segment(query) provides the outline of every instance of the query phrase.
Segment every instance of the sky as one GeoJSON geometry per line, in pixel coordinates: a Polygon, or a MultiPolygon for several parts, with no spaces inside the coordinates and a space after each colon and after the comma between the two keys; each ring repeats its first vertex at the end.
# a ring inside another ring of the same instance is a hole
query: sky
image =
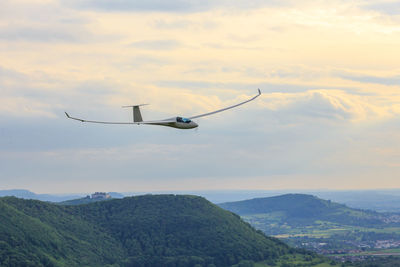
{"type": "Polygon", "coordinates": [[[400,188],[400,5],[398,1],[382,0],[332,1],[188,0],[1,0],[0,5],[0,189],[24,188],[39,193],[59,193],[109,191],[123,192],[173,190],[212,190],[347,189],[400,188]],[[254,101],[236,109],[198,119],[199,128],[195,130],[182,130],[165,127],[121,125],[92,125],[66,119],[64,110],[73,116],[96,120],[129,121],[133,114],[120,106],[148,103],[141,111],[145,120],[197,115],[240,102],[255,95],[259,87],[263,94],[254,101]]]}

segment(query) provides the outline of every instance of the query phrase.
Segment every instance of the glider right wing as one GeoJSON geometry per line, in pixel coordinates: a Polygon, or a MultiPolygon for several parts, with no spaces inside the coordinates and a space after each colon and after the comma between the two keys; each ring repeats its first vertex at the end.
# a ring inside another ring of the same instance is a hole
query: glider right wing
{"type": "Polygon", "coordinates": [[[254,100],[255,99],[262,94],[259,88],[258,90],[258,94],[250,99],[247,100],[238,104],[221,109],[211,112],[203,114],[190,117],[189,118],[189,119],[193,119],[210,115],[221,112],[226,110],[231,109],[244,104],[254,100]]]}

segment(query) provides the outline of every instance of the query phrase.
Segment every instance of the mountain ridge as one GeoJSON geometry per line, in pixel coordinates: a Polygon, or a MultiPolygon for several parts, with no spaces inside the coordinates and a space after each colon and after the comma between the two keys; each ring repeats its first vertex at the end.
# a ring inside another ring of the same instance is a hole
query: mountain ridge
{"type": "Polygon", "coordinates": [[[0,197],[4,197],[13,196],[18,198],[27,199],[39,200],[41,201],[58,202],[65,201],[82,197],[82,195],[75,194],[65,195],[40,194],[35,193],[31,191],[24,189],[10,189],[8,190],[0,190],[0,197]]]}
{"type": "MultiPolygon", "coordinates": [[[[66,202],[71,201],[75,205],[80,204],[78,200],[84,199],[87,194],[64,194],[60,195],[52,194],[38,194],[26,189],[11,189],[7,190],[0,190],[0,197],[14,196],[15,197],[24,199],[41,200],[39,201],[53,202],[57,203],[66,204],[60,202],[66,202]]],[[[124,196],[123,194],[116,192],[107,192],[113,198],[123,198],[124,196]]]]}

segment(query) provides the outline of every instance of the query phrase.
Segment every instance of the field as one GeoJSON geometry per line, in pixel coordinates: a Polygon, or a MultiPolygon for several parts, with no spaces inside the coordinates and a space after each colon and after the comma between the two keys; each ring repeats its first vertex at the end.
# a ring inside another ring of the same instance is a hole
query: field
{"type": "Polygon", "coordinates": [[[299,254],[296,254],[292,255],[286,255],[282,257],[281,257],[275,261],[267,261],[255,263],[254,267],[269,267],[276,266],[281,267],[298,266],[302,266],[306,267],[310,266],[319,267],[331,267],[340,266],[342,265],[338,263],[333,261],[328,261],[324,258],[320,257],[321,258],[312,257],[307,255],[299,254]]]}
{"type": "Polygon", "coordinates": [[[273,222],[268,226],[267,221],[263,220],[263,228],[258,228],[262,224],[253,224],[257,219],[245,215],[244,219],[252,224],[259,229],[269,229],[264,231],[275,237],[280,239],[293,246],[312,250],[319,253],[329,256],[349,255],[353,256],[370,255],[400,255],[400,227],[381,227],[377,228],[356,226],[342,225],[330,222],[322,221],[316,221],[315,224],[307,226],[297,226],[285,224],[279,225],[273,222]]]}

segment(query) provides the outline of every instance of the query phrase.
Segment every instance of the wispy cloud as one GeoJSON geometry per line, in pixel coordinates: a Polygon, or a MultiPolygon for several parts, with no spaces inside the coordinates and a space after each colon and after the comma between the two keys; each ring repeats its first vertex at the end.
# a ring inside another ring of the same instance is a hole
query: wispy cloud
{"type": "Polygon", "coordinates": [[[303,93],[296,93],[286,94],[278,93],[267,96],[263,102],[265,106],[275,111],[277,115],[283,118],[289,118],[289,121],[301,121],[305,118],[307,122],[314,120],[323,119],[327,121],[335,122],[336,120],[352,122],[362,122],[382,119],[392,117],[398,114],[392,114],[391,109],[394,103],[385,107],[381,106],[373,102],[373,97],[367,97],[349,94],[344,91],[336,90],[310,90],[303,93]],[[303,119],[298,118],[303,117],[303,119]]]}
{"type": "Polygon", "coordinates": [[[86,8],[107,11],[120,11],[118,12],[135,11],[143,12],[150,11],[177,12],[194,12],[198,11],[205,10],[209,7],[212,1],[188,0],[177,0],[169,1],[155,0],[145,1],[135,0],[131,1],[127,0],[118,0],[114,1],[108,0],[102,0],[98,1],[94,0],[86,0],[82,1],[63,1],[68,5],[73,5],[80,8],[86,8]]]}
{"type": "Polygon", "coordinates": [[[385,85],[389,85],[400,86],[400,75],[388,76],[387,77],[377,76],[359,74],[355,73],[343,72],[336,74],[340,77],[344,79],[355,81],[363,83],[369,83],[385,85]]]}
{"type": "Polygon", "coordinates": [[[6,87],[5,84],[11,81],[18,81],[16,80],[22,81],[26,81],[28,78],[28,76],[23,73],[7,68],[0,66],[0,83],[3,84],[4,87],[6,87]]]}
{"type": "Polygon", "coordinates": [[[81,8],[85,8],[106,11],[112,11],[125,12],[129,11],[146,12],[158,11],[161,12],[201,12],[220,7],[227,8],[235,7],[236,8],[258,8],[264,6],[278,6],[287,5],[288,1],[279,1],[271,0],[267,1],[257,0],[241,0],[233,2],[228,0],[218,0],[214,1],[208,0],[174,0],[170,1],[154,0],[143,1],[139,0],[80,0],[64,1],[67,5],[71,5],[81,8]]]}
{"type": "Polygon", "coordinates": [[[143,41],[139,41],[131,43],[130,46],[133,47],[141,49],[150,50],[167,50],[176,49],[182,45],[177,41],[175,40],[141,40],[143,41]]]}
{"type": "Polygon", "coordinates": [[[0,39],[11,41],[22,41],[43,42],[47,43],[52,42],[76,42],[81,40],[87,37],[88,34],[89,33],[81,30],[72,29],[68,29],[61,27],[54,28],[56,27],[47,26],[43,27],[42,25],[36,27],[22,26],[23,27],[10,25],[6,27],[0,27],[0,39]]]}
{"type": "Polygon", "coordinates": [[[381,12],[385,14],[392,15],[400,15],[400,5],[398,1],[386,1],[380,2],[382,1],[376,2],[377,1],[372,1],[372,3],[369,3],[363,6],[366,9],[381,12]]]}

